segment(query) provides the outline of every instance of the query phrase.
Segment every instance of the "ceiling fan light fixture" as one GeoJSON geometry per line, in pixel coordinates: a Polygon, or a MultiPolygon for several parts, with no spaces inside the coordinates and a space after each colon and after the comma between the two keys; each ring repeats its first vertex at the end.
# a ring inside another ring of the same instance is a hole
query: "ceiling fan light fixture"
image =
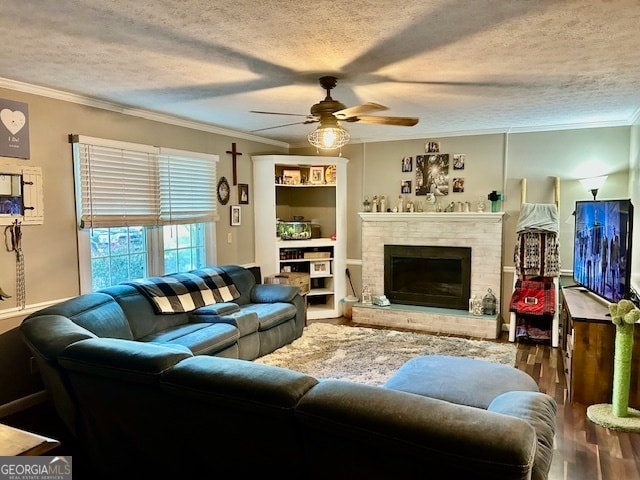
{"type": "Polygon", "coordinates": [[[308,141],[318,149],[337,149],[347,144],[350,140],[350,134],[345,130],[339,126],[322,126],[322,125],[308,135],[308,141]]]}

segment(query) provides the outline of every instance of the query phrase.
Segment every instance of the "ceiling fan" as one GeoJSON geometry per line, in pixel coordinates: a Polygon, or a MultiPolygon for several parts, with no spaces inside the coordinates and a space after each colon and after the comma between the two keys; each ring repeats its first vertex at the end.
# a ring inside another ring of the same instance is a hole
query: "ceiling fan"
{"type": "Polygon", "coordinates": [[[348,107],[331,97],[330,92],[337,84],[337,78],[333,76],[324,76],[319,78],[319,83],[326,92],[326,98],[312,106],[309,114],[297,114],[276,112],[250,111],[253,113],[305,117],[304,121],[284,124],[252,131],[257,132],[294,125],[320,123],[318,129],[308,135],[309,141],[318,148],[338,148],[346,144],[349,140],[349,133],[340,127],[338,121],[353,123],[405,126],[414,126],[420,120],[416,117],[376,116],[367,114],[389,109],[388,107],[375,103],[369,102],[352,107],[348,107]]]}

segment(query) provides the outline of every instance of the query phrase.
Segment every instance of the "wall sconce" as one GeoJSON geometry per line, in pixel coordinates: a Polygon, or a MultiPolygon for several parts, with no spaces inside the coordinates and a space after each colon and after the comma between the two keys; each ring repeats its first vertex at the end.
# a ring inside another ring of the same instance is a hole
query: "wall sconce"
{"type": "Polygon", "coordinates": [[[596,196],[599,190],[602,186],[608,177],[607,174],[603,176],[593,177],[582,179],[580,181],[584,188],[588,190],[592,193],[594,202],[596,200],[596,196]]]}

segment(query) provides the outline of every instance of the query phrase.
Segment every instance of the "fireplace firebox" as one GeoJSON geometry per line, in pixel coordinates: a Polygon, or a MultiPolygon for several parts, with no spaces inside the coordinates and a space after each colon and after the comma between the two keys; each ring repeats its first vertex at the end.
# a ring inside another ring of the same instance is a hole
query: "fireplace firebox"
{"type": "Polygon", "coordinates": [[[384,245],[384,292],[388,299],[393,303],[422,306],[467,310],[470,296],[471,270],[471,247],[424,246],[405,245],[384,245]]]}

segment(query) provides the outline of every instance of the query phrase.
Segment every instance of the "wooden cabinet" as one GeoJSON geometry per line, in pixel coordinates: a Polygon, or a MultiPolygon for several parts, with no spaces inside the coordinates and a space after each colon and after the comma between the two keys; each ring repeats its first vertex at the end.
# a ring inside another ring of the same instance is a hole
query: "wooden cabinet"
{"type": "MultiPolygon", "coordinates": [[[[561,289],[562,301],[561,317],[562,331],[562,349],[565,372],[570,401],[588,405],[611,402],[613,383],[614,349],[616,329],[608,313],[608,306],[581,287],[561,289]]],[[[634,343],[629,405],[635,408],[640,408],[640,383],[638,363],[640,359],[640,328],[636,328],[634,334],[634,343]]]]}
{"type": "Polygon", "coordinates": [[[255,261],[265,276],[286,272],[305,272],[310,274],[310,291],[307,296],[307,317],[311,319],[334,318],[342,315],[341,300],[346,294],[346,168],[348,160],[341,157],[295,156],[281,155],[252,156],[255,206],[255,261]],[[282,239],[278,237],[277,226],[278,219],[288,222],[299,216],[312,222],[320,233],[309,239],[282,239]]]}

